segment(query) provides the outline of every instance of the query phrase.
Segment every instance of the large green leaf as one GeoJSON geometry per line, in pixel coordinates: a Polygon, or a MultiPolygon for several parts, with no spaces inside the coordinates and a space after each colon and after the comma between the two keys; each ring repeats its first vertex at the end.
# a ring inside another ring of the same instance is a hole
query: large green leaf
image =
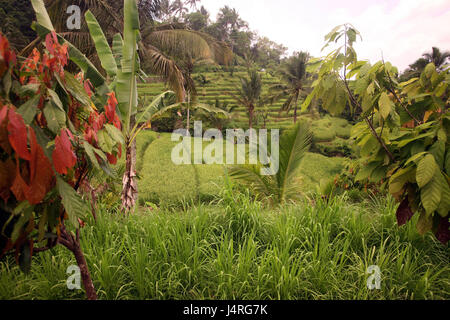
{"type": "Polygon", "coordinates": [[[135,114],[137,110],[138,97],[137,88],[137,82],[136,77],[138,70],[137,44],[139,31],[139,17],[136,0],[124,0],[124,43],[122,52],[121,69],[118,70],[116,92],[119,105],[119,109],[124,123],[123,129],[128,134],[130,130],[130,117],[135,114]]]}
{"type": "Polygon", "coordinates": [[[99,145],[102,150],[108,153],[112,153],[113,149],[113,148],[115,144],[113,140],[105,129],[103,129],[99,131],[98,130],[97,134],[99,145]]]}
{"type": "Polygon", "coordinates": [[[363,166],[362,167],[358,172],[355,178],[355,181],[361,181],[367,179],[368,179],[372,172],[379,164],[380,163],[374,162],[373,162],[363,166]]]}
{"type": "Polygon", "coordinates": [[[91,100],[85,90],[81,84],[72,74],[67,71],[65,71],[65,76],[66,88],[69,93],[77,100],[84,105],[87,106],[91,105],[91,100]]]}
{"type": "Polygon", "coordinates": [[[60,131],[60,129],[66,127],[66,113],[58,107],[52,102],[47,102],[44,109],[44,113],[47,123],[48,127],[53,133],[58,134],[60,131]]]}
{"type": "Polygon", "coordinates": [[[298,186],[296,182],[298,178],[298,168],[303,158],[310,146],[312,140],[312,136],[310,130],[302,124],[298,124],[292,129],[284,132],[280,139],[279,170],[277,174],[277,178],[280,186],[280,198],[281,202],[291,199],[298,193],[298,186]]]}
{"type": "Polygon", "coordinates": [[[124,144],[125,141],[123,135],[121,131],[114,126],[110,124],[105,124],[105,128],[108,133],[112,139],[116,142],[121,143],[119,144],[124,144]]]}
{"type": "Polygon", "coordinates": [[[117,72],[117,65],[107,40],[97,20],[93,14],[88,10],[85,15],[85,17],[91,36],[94,41],[95,47],[102,66],[106,71],[111,78],[115,76],[117,72]]]}
{"type": "Polygon", "coordinates": [[[440,175],[440,171],[433,176],[433,177],[421,190],[421,198],[422,204],[427,214],[427,215],[431,215],[434,211],[438,209],[439,204],[441,200],[441,190],[442,186],[439,179],[438,174],[440,175]]]}
{"type": "Polygon", "coordinates": [[[58,192],[61,197],[63,205],[69,218],[69,221],[76,229],[79,225],[78,218],[83,219],[89,211],[89,207],[87,205],[80,196],[68,183],[64,181],[61,177],[57,176],[57,180],[56,185],[58,192]]]}
{"type": "Polygon", "coordinates": [[[30,99],[18,108],[17,111],[20,115],[21,114],[26,124],[31,124],[38,110],[37,106],[41,98],[41,95],[35,95],[30,99]]]}
{"type": "Polygon", "coordinates": [[[433,156],[434,155],[429,154],[419,161],[417,168],[416,175],[417,184],[418,184],[420,188],[423,188],[433,177],[438,167],[433,156]]]}
{"type": "Polygon", "coordinates": [[[36,15],[36,18],[39,24],[46,29],[50,31],[53,31],[54,29],[53,25],[45,7],[43,0],[31,0],[32,5],[36,15]]]}
{"type": "Polygon", "coordinates": [[[136,120],[136,125],[137,125],[143,122],[146,122],[151,119],[154,114],[161,110],[164,106],[162,103],[163,99],[167,96],[174,94],[174,92],[172,91],[167,91],[160,94],[154,98],[150,104],[146,107],[144,109],[139,115],[136,120]]]}
{"type": "Polygon", "coordinates": [[[95,148],[90,144],[87,141],[83,141],[83,146],[92,164],[98,169],[100,169],[100,167],[97,159],[95,155],[95,148]]]}
{"type": "Polygon", "coordinates": [[[448,175],[450,175],[450,149],[448,149],[446,153],[445,162],[444,167],[447,174],[448,175]]]}
{"type": "Polygon", "coordinates": [[[386,119],[389,115],[391,111],[392,109],[393,111],[393,103],[389,97],[385,92],[383,92],[380,97],[378,102],[379,108],[379,110],[383,118],[386,119]]]}
{"type": "Polygon", "coordinates": [[[450,209],[450,188],[449,184],[445,178],[440,172],[437,177],[438,180],[441,187],[441,200],[437,210],[439,214],[443,217],[444,217],[448,216],[450,209]]]}
{"type": "Polygon", "coordinates": [[[118,33],[114,35],[113,40],[112,51],[118,68],[121,68],[122,51],[123,47],[123,41],[122,37],[120,33],[118,33]]]}

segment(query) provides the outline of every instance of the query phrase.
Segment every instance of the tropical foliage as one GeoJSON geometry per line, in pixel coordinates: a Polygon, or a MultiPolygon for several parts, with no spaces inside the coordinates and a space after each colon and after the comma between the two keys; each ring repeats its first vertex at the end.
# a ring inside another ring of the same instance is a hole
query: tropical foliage
{"type": "Polygon", "coordinates": [[[263,105],[264,103],[261,97],[262,87],[262,83],[261,76],[256,70],[252,70],[248,72],[248,77],[240,77],[241,86],[238,90],[237,94],[229,93],[233,96],[237,103],[245,107],[247,111],[249,122],[249,128],[252,128],[255,115],[255,109],[259,106],[263,105]]]}
{"type": "Polygon", "coordinates": [[[428,63],[420,76],[399,84],[396,79],[398,70],[388,62],[381,61],[372,65],[366,61],[358,61],[353,45],[360,33],[352,26],[346,24],[335,28],[326,37],[326,46],[343,39],[343,45],[323,58],[314,60],[310,66],[310,71],[316,71],[319,79],[313,84],[314,88],[303,105],[306,109],[313,98],[320,99],[327,110],[333,114],[340,114],[348,106],[354,112],[361,112],[361,122],[355,125],[353,134],[361,149],[360,155],[363,165],[356,178],[363,179],[369,177],[376,182],[381,181],[393,196],[401,203],[397,211],[398,225],[405,224],[416,213],[420,215],[416,226],[421,235],[432,229],[441,242],[446,243],[450,239],[449,224],[450,196],[449,159],[449,137],[450,120],[448,108],[450,74],[448,68],[441,70],[437,69],[433,62],[428,63]]]}
{"type": "Polygon", "coordinates": [[[123,139],[120,131],[121,125],[116,113],[116,100],[113,92],[109,93],[106,104],[102,105],[96,98],[89,80],[83,78],[82,74],[74,75],[64,70],[68,62],[68,45],[59,43],[56,33],[52,32],[45,35],[45,49],[42,53],[35,49],[23,63],[18,64],[6,38],[0,35],[0,135],[0,160],[1,184],[0,193],[3,201],[0,201],[1,217],[1,255],[13,252],[23,271],[29,271],[33,253],[45,251],[60,243],[73,252],[80,267],[88,298],[95,298],[96,294],[80,247],[79,232],[90,209],[85,200],[76,192],[94,166],[108,171],[109,164],[115,164],[120,156],[123,139]]]}
{"type": "Polygon", "coordinates": [[[234,8],[223,6],[214,21],[199,0],[132,0],[114,1],[92,0],[4,0],[0,9],[0,254],[0,298],[74,298],[139,299],[183,298],[224,299],[422,298],[447,299],[449,294],[448,242],[450,238],[449,53],[434,47],[413,63],[403,74],[385,60],[374,63],[358,60],[355,45],[361,34],[350,24],[339,25],[324,37],[330,53],[318,59],[303,51],[287,56],[285,47],[255,33],[234,8]],[[249,139],[230,144],[224,137],[193,137],[194,152],[215,154],[215,163],[205,160],[179,165],[172,160],[176,144],[172,129],[190,130],[192,122],[202,120],[204,129],[232,129],[249,126],[249,139]],[[383,288],[370,292],[362,275],[371,264],[382,267],[383,288]],[[84,291],[67,291],[63,282],[74,260],[79,267],[84,291]],[[255,128],[281,130],[280,138],[273,131],[264,151],[264,137],[259,137],[257,162],[251,153],[255,128]],[[81,7],[81,29],[72,31],[66,23],[68,5],[81,7]],[[239,160],[248,159],[252,165],[232,165],[237,150],[239,160]]]}
{"type": "Polygon", "coordinates": [[[299,52],[287,59],[282,65],[280,69],[280,73],[284,83],[272,87],[271,90],[276,92],[273,98],[287,97],[286,101],[284,102],[280,111],[288,112],[292,109],[294,109],[294,113],[293,120],[295,124],[297,121],[297,111],[300,101],[306,97],[308,92],[308,82],[310,82],[311,78],[306,69],[309,58],[309,54],[305,52],[299,52]]]}
{"type": "Polygon", "coordinates": [[[308,128],[303,125],[299,124],[292,129],[284,132],[279,141],[279,170],[273,175],[261,175],[261,165],[235,166],[231,168],[229,173],[231,177],[245,184],[251,188],[257,196],[274,204],[283,204],[292,200],[298,200],[301,196],[301,181],[298,175],[299,166],[311,143],[311,134],[308,128]]]}

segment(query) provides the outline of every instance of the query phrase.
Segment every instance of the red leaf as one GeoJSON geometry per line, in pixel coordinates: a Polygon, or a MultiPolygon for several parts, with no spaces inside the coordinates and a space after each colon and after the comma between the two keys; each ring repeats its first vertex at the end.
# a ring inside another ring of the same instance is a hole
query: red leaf
{"type": "Polygon", "coordinates": [[[111,123],[115,123],[116,119],[118,119],[118,118],[116,114],[116,109],[117,103],[118,103],[114,92],[112,92],[107,94],[109,97],[107,103],[107,104],[105,107],[105,111],[107,118],[111,123]]]}
{"type": "Polygon", "coordinates": [[[93,145],[98,141],[97,136],[95,132],[91,127],[87,127],[87,128],[84,135],[85,140],[89,142],[89,143],[93,145]]]}
{"type": "Polygon", "coordinates": [[[89,97],[92,97],[93,94],[92,89],[93,87],[88,78],[85,82],[84,80],[84,88],[89,97]]]}
{"type": "Polygon", "coordinates": [[[19,162],[17,158],[16,160],[16,174],[12,185],[10,190],[11,190],[15,197],[18,202],[25,200],[25,193],[29,191],[29,187],[21,176],[19,162]]]}
{"type": "Polygon", "coordinates": [[[10,48],[9,42],[8,42],[7,38],[0,33],[0,75],[2,75],[5,70],[11,65],[14,65],[16,62],[16,56],[14,52],[10,48]]]}
{"type": "Polygon", "coordinates": [[[397,218],[398,226],[402,226],[402,225],[406,224],[406,222],[410,220],[414,214],[409,206],[409,203],[407,198],[405,198],[401,203],[397,210],[396,214],[397,218]]]}
{"type": "Polygon", "coordinates": [[[0,111],[0,148],[2,148],[6,153],[11,154],[11,148],[8,137],[7,124],[5,120],[7,115],[8,109],[5,105],[0,111]]]}
{"type": "Polygon", "coordinates": [[[8,116],[9,121],[8,126],[9,135],[8,137],[11,145],[20,158],[27,160],[31,160],[31,154],[28,149],[27,144],[27,129],[24,122],[23,118],[14,111],[10,109],[8,116]]]}
{"type": "Polygon", "coordinates": [[[54,174],[49,160],[45,155],[41,146],[37,142],[34,130],[29,128],[30,136],[31,158],[29,164],[29,178],[28,176],[29,185],[25,181],[20,170],[19,162],[17,160],[15,177],[10,190],[11,190],[18,201],[28,200],[29,204],[37,204],[41,202],[45,196],[52,188],[54,174]]]}
{"type": "Polygon", "coordinates": [[[109,163],[113,165],[115,165],[117,162],[117,158],[113,155],[115,154],[111,154],[107,153],[106,155],[109,163]]]}
{"type": "Polygon", "coordinates": [[[67,174],[67,169],[71,168],[75,165],[76,161],[76,157],[72,149],[71,143],[65,129],[61,129],[61,133],[59,137],[58,135],[55,140],[55,148],[52,154],[53,162],[56,171],[61,174],[67,174]]]}
{"type": "Polygon", "coordinates": [[[54,175],[51,164],[49,160],[45,155],[43,150],[41,146],[37,143],[36,136],[33,129],[30,128],[30,142],[32,158],[30,162],[30,185],[29,189],[25,194],[28,201],[32,204],[36,204],[40,203],[45,196],[51,189],[54,175]]]}
{"type": "Polygon", "coordinates": [[[7,114],[8,110],[7,106],[1,106],[0,111],[0,126],[4,120],[5,119],[6,119],[7,114]]]}

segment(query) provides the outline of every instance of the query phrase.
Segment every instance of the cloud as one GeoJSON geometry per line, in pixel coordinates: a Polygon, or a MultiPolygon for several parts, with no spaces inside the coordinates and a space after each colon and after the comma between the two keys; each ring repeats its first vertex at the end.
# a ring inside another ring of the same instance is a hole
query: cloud
{"type": "Polygon", "coordinates": [[[336,25],[344,23],[351,23],[362,33],[363,41],[355,46],[361,59],[368,59],[372,62],[379,61],[383,56],[386,61],[393,62],[401,71],[424,53],[430,51],[432,46],[437,46],[443,50],[448,50],[450,43],[449,23],[450,19],[450,3],[446,0],[397,0],[371,1],[343,0],[339,1],[329,0],[312,1],[284,0],[202,0],[205,7],[215,16],[221,7],[225,5],[236,8],[243,19],[249,22],[251,28],[257,30],[259,34],[266,36],[275,41],[283,44],[289,48],[291,52],[297,50],[306,50],[316,56],[322,55],[320,51],[324,43],[323,37],[336,25]]]}

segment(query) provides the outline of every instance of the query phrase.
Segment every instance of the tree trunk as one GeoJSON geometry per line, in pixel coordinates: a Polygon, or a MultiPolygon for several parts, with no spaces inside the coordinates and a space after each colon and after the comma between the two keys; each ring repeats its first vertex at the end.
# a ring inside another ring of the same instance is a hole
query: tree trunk
{"type": "Polygon", "coordinates": [[[186,128],[189,134],[190,126],[190,94],[188,91],[187,98],[188,102],[187,115],[187,124],[186,128]]]}
{"type": "Polygon", "coordinates": [[[187,113],[187,123],[186,128],[189,133],[190,127],[190,110],[188,106],[187,113]]]}
{"type": "Polygon", "coordinates": [[[253,114],[254,108],[252,105],[249,109],[249,129],[252,129],[253,123],[253,114]]]}
{"type": "Polygon", "coordinates": [[[90,274],[87,263],[85,259],[84,255],[81,249],[79,237],[79,228],[77,231],[77,235],[75,238],[67,231],[63,225],[60,230],[60,238],[58,241],[74,254],[77,264],[80,269],[81,276],[84,289],[85,287],[86,295],[88,300],[97,300],[97,296],[90,274]]]}
{"type": "Polygon", "coordinates": [[[93,284],[87,264],[83,253],[80,246],[79,242],[76,242],[74,248],[73,253],[75,257],[77,264],[80,269],[81,276],[84,288],[85,288],[86,294],[88,300],[97,300],[97,295],[93,284]]]}
{"type": "MultiPolygon", "coordinates": [[[[129,144],[129,136],[126,141],[126,166],[123,178],[122,203],[122,209],[127,213],[131,211],[135,206],[138,194],[137,180],[136,175],[136,138],[129,144]]],[[[131,116],[130,127],[133,127],[135,124],[135,117],[131,116]]]]}

